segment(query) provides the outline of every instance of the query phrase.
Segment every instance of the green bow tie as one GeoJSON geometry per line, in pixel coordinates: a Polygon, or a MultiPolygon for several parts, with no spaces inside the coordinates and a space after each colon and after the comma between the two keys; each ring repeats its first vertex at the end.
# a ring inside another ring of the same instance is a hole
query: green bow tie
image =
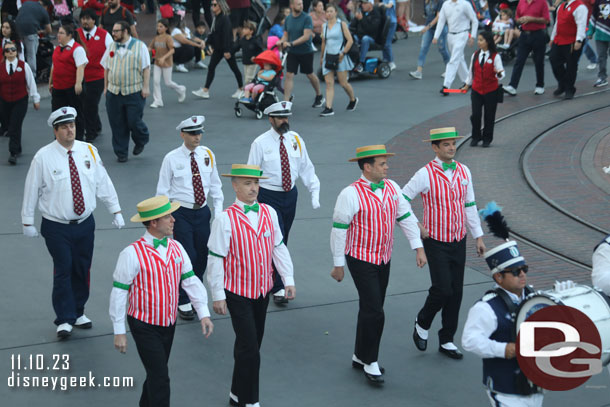
{"type": "Polygon", "coordinates": [[[384,181],[382,180],[381,182],[377,184],[373,183],[370,184],[370,186],[373,192],[375,192],[376,189],[384,189],[385,185],[384,181]]]}
{"type": "Polygon", "coordinates": [[[244,205],[244,213],[246,214],[250,211],[258,212],[259,210],[259,205],[258,203],[254,203],[256,204],[249,206],[251,205],[244,205]]]}
{"type": "Polygon", "coordinates": [[[153,245],[156,250],[160,244],[161,245],[167,248],[167,236],[162,239],[153,239],[153,245]]]}
{"type": "Polygon", "coordinates": [[[449,169],[456,170],[456,162],[452,162],[449,164],[443,162],[442,165],[443,171],[445,171],[449,169]]]}

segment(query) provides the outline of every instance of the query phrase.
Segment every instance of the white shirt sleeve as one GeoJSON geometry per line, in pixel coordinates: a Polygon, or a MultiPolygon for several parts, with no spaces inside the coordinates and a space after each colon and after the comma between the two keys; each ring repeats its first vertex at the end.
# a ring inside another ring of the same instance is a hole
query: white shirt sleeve
{"type": "Polygon", "coordinates": [[[214,217],[219,217],[223,210],[224,196],[222,190],[222,183],[220,179],[216,164],[216,158],[214,154],[210,151],[212,156],[213,166],[212,173],[210,177],[210,181],[209,194],[212,200],[213,207],[214,211],[214,217]]]}
{"type": "Polygon", "coordinates": [[[345,252],[347,232],[354,216],[359,210],[359,202],[354,187],[348,186],[342,190],[337,199],[333,215],[333,226],[331,232],[330,241],[331,251],[333,258],[333,265],[336,267],[343,267],[345,264],[345,252]]]}
{"type": "Polygon", "coordinates": [[[163,195],[169,197],[170,194],[172,174],[171,169],[169,154],[163,159],[159,174],[159,178],[156,191],[157,196],[163,195]]]}
{"type": "Polygon", "coordinates": [[[78,67],[82,65],[86,65],[89,61],[86,55],[86,53],[83,47],[82,46],[76,48],[73,53],[73,57],[76,67],[78,67]]]}
{"type": "Polygon", "coordinates": [[[602,290],[605,294],[610,296],[610,244],[606,243],[602,243],[595,251],[592,258],[593,265],[592,270],[592,284],[602,290]]]}
{"type": "Polygon", "coordinates": [[[555,20],[550,38],[551,43],[554,39],[556,35],[557,31],[557,20],[555,20]]]}
{"type": "Polygon", "coordinates": [[[140,267],[135,250],[131,245],[120,253],[113,275],[113,286],[110,297],[109,313],[113,324],[114,335],[126,334],[125,319],[129,289],[134,279],[140,271],[140,267]]]}
{"type": "MultiPolygon", "coordinates": [[[[409,241],[411,248],[414,250],[423,246],[420,236],[420,231],[418,225],[417,226],[418,220],[413,212],[410,204],[404,196],[399,192],[398,197],[399,203],[398,201],[397,221],[403,233],[409,241]]],[[[401,190],[395,182],[391,181],[398,192],[401,190]]]]}
{"type": "Polygon", "coordinates": [[[107,33],[107,34],[105,38],[105,47],[107,50],[113,41],[111,33],[107,33]]]}
{"type": "Polygon", "coordinates": [[[506,74],[503,65],[501,57],[499,53],[496,53],[496,55],[494,59],[494,67],[496,71],[496,72],[500,72],[497,76],[498,79],[501,80],[505,77],[506,74]]]}
{"type": "Polygon", "coordinates": [[[468,75],[465,83],[470,86],[472,85],[473,79],[473,68],[474,60],[476,53],[475,51],[471,57],[471,59],[468,71],[468,75]]]}
{"type": "Polygon", "coordinates": [[[587,23],[588,9],[584,4],[580,4],[576,9],[573,14],[577,26],[576,41],[584,41],[586,34],[587,23]]]}
{"type": "Polygon", "coordinates": [[[475,239],[484,235],[483,231],[481,227],[481,223],[476,204],[472,177],[471,173],[468,167],[464,166],[468,176],[469,180],[467,187],[465,203],[466,207],[465,209],[467,225],[470,232],[475,239]]]}
{"type": "Polygon", "coordinates": [[[210,237],[208,243],[209,254],[208,255],[208,262],[207,279],[210,289],[213,301],[223,300],[226,298],[224,290],[224,279],[225,275],[224,264],[224,257],[228,254],[230,245],[231,233],[231,227],[230,220],[226,212],[222,212],[220,216],[216,217],[212,223],[210,237]]]}
{"type": "Polygon", "coordinates": [[[262,148],[260,144],[255,140],[251,145],[247,162],[248,165],[257,165],[261,167],[263,160],[262,148]]]}
{"type": "Polygon", "coordinates": [[[272,255],[273,261],[279,274],[282,279],[284,286],[295,286],[293,264],[288,250],[286,246],[283,242],[283,238],[280,227],[276,211],[271,207],[269,207],[274,229],[274,237],[275,241],[272,255]]]}
{"type": "Polygon", "coordinates": [[[298,137],[302,148],[301,157],[299,168],[299,175],[305,185],[308,189],[312,195],[312,199],[319,200],[320,182],[318,178],[315,173],[315,168],[308,155],[307,149],[304,140],[298,135],[294,134],[294,137],[298,137]]]}
{"type": "Polygon", "coordinates": [[[115,213],[121,210],[117,194],[114,186],[103,164],[101,157],[100,157],[97,149],[89,144],[92,148],[95,155],[96,177],[96,195],[105,205],[110,213],[115,213]]]}
{"type": "Polygon", "coordinates": [[[434,35],[434,39],[438,39],[443,31],[444,27],[447,22],[447,15],[446,17],[448,2],[445,2],[441,8],[434,35]]]}
{"type": "MultiPolygon", "coordinates": [[[[208,302],[206,289],[200,279],[194,274],[194,273],[189,277],[181,279],[181,286],[184,290],[189,298],[191,303],[195,309],[200,320],[206,317],[210,317],[209,310],[207,304],[208,302]]],[[[190,259],[186,251],[180,242],[176,241],[182,253],[183,264],[182,273],[183,276],[188,273],[193,271],[193,267],[190,259]]]]}
{"type": "Polygon", "coordinates": [[[498,342],[490,339],[490,337],[497,328],[497,317],[489,304],[484,301],[478,301],[469,311],[466,323],[463,330],[462,341],[462,345],[465,350],[474,353],[483,358],[505,358],[505,353],[506,343],[498,342]]]}
{"type": "Polygon", "coordinates": [[[477,33],[479,25],[479,20],[478,22],[477,16],[473,8],[470,4],[466,3],[466,12],[470,20],[470,38],[474,41],[476,42],[477,37],[477,33]]]}
{"type": "Polygon", "coordinates": [[[108,69],[107,60],[109,57],[109,48],[108,45],[100,61],[100,65],[105,69],[108,69]]]}
{"type": "Polygon", "coordinates": [[[411,201],[421,193],[427,193],[429,189],[429,180],[427,171],[425,167],[418,170],[413,176],[407,184],[403,187],[402,191],[405,196],[411,201]]]}
{"type": "Polygon", "coordinates": [[[40,95],[37,90],[37,87],[34,76],[28,63],[24,64],[26,80],[26,84],[28,89],[28,93],[31,100],[35,103],[40,103],[40,95]]]}
{"type": "Polygon", "coordinates": [[[150,67],[150,57],[148,49],[146,45],[143,41],[139,41],[141,50],[140,49],[141,59],[140,57],[141,69],[143,70],[150,67]]]}
{"type": "Polygon", "coordinates": [[[36,154],[31,163],[26,179],[24,189],[24,195],[22,207],[22,223],[25,225],[34,225],[34,220],[35,210],[38,202],[39,194],[43,182],[42,175],[42,163],[38,154],[36,154]]]}

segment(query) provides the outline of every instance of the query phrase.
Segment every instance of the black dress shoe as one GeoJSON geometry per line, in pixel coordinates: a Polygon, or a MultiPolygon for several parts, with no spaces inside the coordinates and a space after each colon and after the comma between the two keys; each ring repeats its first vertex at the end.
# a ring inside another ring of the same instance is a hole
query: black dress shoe
{"type": "Polygon", "coordinates": [[[557,88],[553,93],[554,96],[558,96],[562,95],[565,91],[565,90],[561,88],[557,88]]]}
{"type": "Polygon", "coordinates": [[[230,406],[239,407],[239,403],[234,400],[230,397],[229,400],[229,404],[230,406]]]}
{"type": "Polygon", "coordinates": [[[489,141],[484,141],[482,145],[482,147],[486,148],[490,147],[491,142],[489,141]]]}
{"type": "Polygon", "coordinates": [[[566,100],[570,100],[574,98],[574,96],[575,92],[571,91],[566,91],[564,98],[566,100]]]}
{"type": "Polygon", "coordinates": [[[439,352],[453,359],[459,360],[463,358],[463,354],[459,351],[459,349],[452,350],[448,350],[446,349],[441,346],[439,346],[439,352]]]}
{"type": "Polygon", "coordinates": [[[119,163],[124,163],[128,161],[128,158],[126,157],[118,157],[117,160],[119,163]]]}
{"type": "Polygon", "coordinates": [[[448,93],[445,92],[446,89],[449,89],[447,87],[443,86],[440,91],[440,93],[444,96],[448,96],[448,93]]]}
{"type": "Polygon", "coordinates": [[[421,351],[425,351],[427,348],[427,340],[421,338],[418,333],[416,327],[414,327],[413,336],[413,338],[416,348],[421,351]]]}
{"type": "Polygon", "coordinates": [[[186,320],[193,320],[195,315],[194,311],[193,310],[183,311],[179,309],[178,308],[178,313],[181,319],[186,320]]]}
{"type": "Polygon", "coordinates": [[[14,165],[16,165],[17,161],[17,156],[15,154],[11,154],[8,160],[9,164],[14,165]]]}
{"type": "Polygon", "coordinates": [[[472,138],[470,142],[470,146],[474,147],[477,146],[480,140],[479,140],[472,138]]]}
{"type": "MultiPolygon", "coordinates": [[[[364,365],[355,361],[352,360],[352,367],[356,369],[363,370],[364,370],[364,365]]],[[[379,369],[382,374],[386,373],[384,368],[380,366],[379,369]]]]}
{"type": "Polygon", "coordinates": [[[370,374],[365,371],[364,372],[365,377],[370,381],[368,382],[370,382],[374,384],[382,384],[384,383],[384,379],[383,375],[374,375],[370,374]]]}
{"type": "Polygon", "coordinates": [[[143,152],[144,148],[144,145],[137,145],[135,146],[134,147],[133,152],[132,152],[134,156],[136,156],[143,152]]]}
{"type": "Polygon", "coordinates": [[[274,303],[279,305],[283,304],[287,304],[289,302],[287,298],[285,296],[281,296],[273,295],[273,299],[274,303]]]}

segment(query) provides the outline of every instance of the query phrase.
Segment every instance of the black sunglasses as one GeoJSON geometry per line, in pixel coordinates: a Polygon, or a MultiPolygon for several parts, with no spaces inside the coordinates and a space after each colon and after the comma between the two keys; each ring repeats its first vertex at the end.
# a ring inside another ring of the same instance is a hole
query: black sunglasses
{"type": "Polygon", "coordinates": [[[518,267],[512,268],[508,268],[501,271],[502,274],[509,273],[510,273],[514,276],[517,277],[521,274],[522,271],[525,275],[527,273],[529,268],[528,265],[523,265],[518,267]]]}
{"type": "Polygon", "coordinates": [[[211,3],[211,6],[218,6],[218,3],[211,3]]]}
{"type": "Polygon", "coordinates": [[[5,50],[3,51],[8,52],[15,52],[17,51],[16,47],[8,47],[3,49],[5,50]]]}

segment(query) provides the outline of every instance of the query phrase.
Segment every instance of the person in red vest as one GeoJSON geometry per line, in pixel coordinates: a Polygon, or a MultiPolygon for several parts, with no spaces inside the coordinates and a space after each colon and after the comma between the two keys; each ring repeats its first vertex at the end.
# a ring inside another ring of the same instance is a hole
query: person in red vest
{"type": "Polygon", "coordinates": [[[95,14],[99,17],[102,15],[102,11],[105,7],[105,4],[103,0],[78,0],[78,5],[82,10],[83,11],[87,9],[89,9],[93,10],[95,14]]]}
{"type": "Polygon", "coordinates": [[[86,65],[84,73],[84,88],[81,97],[83,105],[83,113],[85,124],[85,135],[88,142],[95,140],[98,136],[102,128],[101,120],[99,116],[98,107],[104,87],[104,69],[100,63],[101,59],[109,45],[112,43],[112,35],[100,27],[96,26],[96,15],[94,9],[88,8],[81,11],[80,20],[82,27],[77,29],[81,42],[85,44],[88,51],[88,55],[89,63],[86,65]]]}
{"type": "Polygon", "coordinates": [[[586,35],[586,30],[588,10],[586,6],[579,0],[569,0],[561,4],[557,9],[556,21],[551,36],[551,52],[549,58],[553,73],[558,83],[558,87],[553,93],[554,96],[560,96],[565,93],[564,99],[573,99],[576,89],[574,85],[576,80],[579,59],[582,51],[582,45],[586,35]]]}
{"type": "Polygon", "coordinates": [[[186,291],[197,312],[203,333],[207,339],[213,331],[213,325],[207,305],[207,293],[201,281],[195,276],[189,256],[181,244],[170,237],[173,233],[174,219],[171,214],[181,206],[178,202],[170,203],[168,196],[157,196],[143,201],[137,204],[138,213],[130,219],[135,223],[142,222],[146,228],[144,235],[121,252],[113,275],[113,286],[110,297],[109,313],[113,324],[115,348],[124,354],[127,349],[127,341],[125,323],[125,314],[141,360],[146,371],[146,379],[143,385],[139,406],[151,406],[170,407],[170,381],[168,369],[168,362],[175,332],[179,290],[180,286],[186,291]]]}
{"type": "Polygon", "coordinates": [[[418,350],[423,351],[427,350],[428,331],[437,313],[442,311],[442,327],[439,333],[439,352],[453,359],[462,359],[463,355],[454,343],[454,336],[457,330],[459,313],[462,298],[464,271],[466,256],[466,232],[468,228],[476,242],[476,249],[479,256],[483,255],[486,249],[482,238],[483,234],[476,205],[471,172],[465,165],[457,162],[453,159],[456,152],[456,139],[461,138],[454,127],[430,129],[430,138],[423,141],[431,143],[436,158],[419,170],[403,188],[402,192],[409,201],[421,194],[424,210],[423,226],[419,226],[422,233],[424,249],[428,260],[431,283],[428,296],[423,307],[418,313],[413,333],[413,340],[418,350]]]}
{"type": "Polygon", "coordinates": [[[397,183],[386,178],[388,169],[387,158],[395,154],[386,152],[386,145],[373,145],[356,148],[356,157],[348,161],[357,162],[362,174],[358,180],[342,190],[335,205],[331,235],[331,249],[334,267],[331,272],[331,276],[340,283],[344,277],[344,266],[346,261],[359,295],[359,309],[354,353],[352,357],[352,366],[363,371],[366,378],[374,384],[382,384],[384,369],[378,365],[379,348],[384,326],[385,317],[383,308],[387,286],[389,281],[390,266],[393,244],[393,225],[398,224],[410,243],[411,248],[416,251],[416,265],[423,268],[427,261],[422,245],[416,217],[412,213],[410,204],[403,196],[397,183]]]}
{"type": "Polygon", "coordinates": [[[288,299],[294,299],[296,290],[294,284],[292,260],[285,244],[279,224],[277,212],[269,205],[257,202],[259,187],[259,179],[265,179],[259,166],[251,165],[233,164],[229,174],[222,174],[223,177],[230,177],[236,194],[236,201],[214,219],[208,244],[209,251],[207,276],[213,300],[213,309],[217,314],[226,315],[229,310],[236,338],[234,348],[234,368],[229,403],[233,406],[259,407],[259,383],[260,353],[270,292],[273,286],[273,261],[283,281],[288,299]]]}
{"type": "Polygon", "coordinates": [[[9,150],[10,156],[8,161],[12,165],[16,165],[17,161],[17,156],[22,152],[21,143],[21,138],[22,124],[28,108],[28,98],[31,97],[35,110],[39,109],[40,96],[37,91],[35,79],[29,66],[17,58],[17,46],[14,42],[5,41],[2,50],[2,54],[4,58],[3,64],[0,64],[0,121],[7,130],[7,135],[9,138],[9,150]]]}
{"type": "Polygon", "coordinates": [[[76,139],[80,141],[84,139],[85,122],[83,116],[83,109],[80,95],[83,89],[83,83],[85,67],[88,62],[86,51],[80,38],[76,36],[74,26],[68,24],[60,27],[57,36],[59,42],[59,46],[55,47],[52,57],[52,65],[49,83],[49,88],[52,98],[52,110],[54,111],[64,106],[71,106],[77,111],[76,122],[76,139]]]}
{"type": "Polygon", "coordinates": [[[470,65],[468,78],[465,85],[462,89],[465,91],[472,87],[471,97],[472,107],[471,124],[472,122],[472,137],[470,145],[475,147],[482,140],[483,142],[482,147],[489,147],[493,139],[493,135],[495,118],[498,101],[498,92],[499,84],[498,79],[502,79],[505,75],[504,69],[500,55],[497,53],[496,46],[493,35],[490,31],[482,31],[478,34],[477,41],[479,49],[472,56],[470,65]],[[481,119],[484,108],[484,123],[483,134],[481,134],[481,119]]]}

